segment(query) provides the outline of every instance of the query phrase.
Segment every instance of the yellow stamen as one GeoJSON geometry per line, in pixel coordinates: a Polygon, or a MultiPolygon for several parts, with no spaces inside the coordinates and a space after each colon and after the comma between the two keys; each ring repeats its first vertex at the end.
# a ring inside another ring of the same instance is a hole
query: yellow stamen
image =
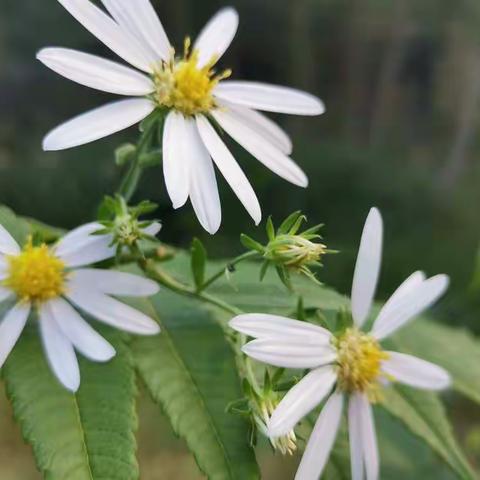
{"type": "Polygon", "coordinates": [[[381,369],[382,361],[389,359],[389,354],[382,350],[376,339],[369,335],[361,332],[355,328],[347,329],[347,330],[337,341],[338,363],[338,384],[341,390],[349,393],[360,392],[366,393],[369,397],[370,401],[375,402],[380,399],[380,381],[382,377],[386,378],[381,369]]]}
{"type": "Polygon", "coordinates": [[[170,62],[164,63],[153,75],[156,90],[154,97],[159,107],[164,107],[177,110],[189,116],[210,111],[215,105],[212,93],[215,86],[222,80],[231,76],[231,70],[226,70],[217,75],[213,68],[219,58],[213,57],[204,67],[198,68],[199,51],[195,50],[191,51],[191,39],[187,37],[184,43],[184,57],[179,59],[172,58],[170,62]]]}
{"type": "Polygon", "coordinates": [[[39,303],[60,296],[65,291],[65,266],[63,262],[52,254],[47,245],[43,244],[37,247],[33,247],[31,238],[30,237],[24,249],[18,256],[7,256],[8,268],[8,276],[3,282],[4,286],[13,290],[19,298],[25,301],[35,302],[39,303]]]}

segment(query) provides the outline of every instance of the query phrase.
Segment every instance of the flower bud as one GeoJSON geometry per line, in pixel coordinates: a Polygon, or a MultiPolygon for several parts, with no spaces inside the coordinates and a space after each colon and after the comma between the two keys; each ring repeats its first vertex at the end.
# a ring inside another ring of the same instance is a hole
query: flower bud
{"type": "Polygon", "coordinates": [[[268,243],[265,252],[264,257],[278,265],[282,265],[290,269],[302,272],[313,266],[319,266],[321,258],[327,251],[327,247],[323,244],[319,243],[315,243],[301,235],[291,235],[285,234],[276,237],[268,243]]]}

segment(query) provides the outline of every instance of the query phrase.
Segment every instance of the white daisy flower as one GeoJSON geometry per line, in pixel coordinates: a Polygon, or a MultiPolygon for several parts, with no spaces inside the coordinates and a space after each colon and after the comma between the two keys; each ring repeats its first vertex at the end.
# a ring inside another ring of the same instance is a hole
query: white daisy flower
{"type": "Polygon", "coordinates": [[[213,162],[257,224],[261,221],[261,209],[257,198],[247,178],[215,129],[217,124],[236,141],[268,168],[293,184],[304,187],[309,183],[306,174],[291,160],[292,143],[288,135],[277,125],[257,110],[300,115],[318,115],[324,112],[324,105],[318,98],[298,90],[253,82],[224,80],[232,74],[229,70],[218,73],[213,69],[232,41],[238,28],[238,13],[232,8],[224,8],[207,24],[193,45],[186,38],[184,55],[179,57],[175,53],[149,0],[101,0],[109,16],[88,0],[58,0],[87,30],[137,70],[89,54],[62,48],[45,48],[36,57],[47,66],[64,77],[91,88],[133,98],[112,103],[77,117],[56,128],[45,137],[43,145],[44,150],[60,150],[88,143],[136,124],[158,108],[168,110],[163,133],[163,168],[166,186],[174,208],[180,208],[190,199],[200,223],[210,233],[217,232],[221,222],[221,210],[213,162]]]}
{"type": "MultiPolygon", "coordinates": [[[[31,311],[36,309],[43,347],[52,371],[63,385],[72,392],[78,391],[80,383],[80,373],[75,350],[92,361],[106,362],[115,355],[115,349],[84,320],[74,307],[102,322],[127,332],[142,335],[155,335],[161,330],[156,322],[141,312],[119,301],[111,296],[147,297],[156,294],[159,289],[155,282],[136,275],[116,271],[87,268],[90,264],[102,261],[115,256],[115,247],[111,245],[112,235],[91,235],[104,227],[97,223],[90,223],[71,231],[51,248],[46,245],[33,246],[30,239],[22,250],[4,227],[0,225],[0,301],[11,300],[14,306],[6,314],[0,324],[0,367],[2,366],[21,335],[31,311]]],[[[148,227],[149,234],[156,234],[159,230],[159,224],[153,224],[148,227]]]]}
{"type": "Polygon", "coordinates": [[[320,477],[326,464],[337,434],[345,400],[348,399],[348,417],[352,475],[353,480],[364,478],[364,472],[368,480],[379,479],[379,458],[371,404],[381,399],[381,388],[392,382],[399,382],[417,388],[429,390],[442,390],[450,385],[450,375],[438,366],[412,356],[383,350],[379,343],[435,302],[447,290],[449,279],[445,274],[426,279],[422,272],[417,272],[407,278],[384,305],[377,317],[370,332],[365,334],[361,329],[370,313],[380,269],[382,246],[382,219],[378,209],[372,209],[365,224],[353,279],[351,306],[354,326],[335,338],[328,330],[312,324],[271,315],[260,314],[240,315],[230,322],[231,327],[255,339],[244,346],[244,353],[255,359],[279,367],[312,370],[286,394],[271,417],[269,424],[269,435],[274,438],[283,436],[328,396],[326,403],[313,430],[295,478],[299,480],[312,480],[320,477]]]}

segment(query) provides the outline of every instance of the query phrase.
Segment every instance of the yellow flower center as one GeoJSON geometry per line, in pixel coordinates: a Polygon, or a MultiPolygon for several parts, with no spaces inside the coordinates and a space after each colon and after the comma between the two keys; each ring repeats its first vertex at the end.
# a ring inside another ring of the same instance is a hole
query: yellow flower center
{"type": "Polygon", "coordinates": [[[382,350],[378,342],[371,336],[361,332],[354,328],[346,330],[344,334],[337,340],[338,366],[338,386],[344,391],[349,393],[360,392],[366,393],[372,402],[379,401],[380,380],[382,376],[386,378],[381,369],[382,361],[389,359],[389,354],[382,350]]]}
{"type": "Polygon", "coordinates": [[[156,88],[154,98],[158,106],[177,110],[189,116],[210,111],[215,105],[212,93],[215,86],[223,79],[228,78],[231,74],[231,70],[226,70],[217,75],[213,68],[217,61],[215,56],[204,66],[198,67],[199,54],[197,50],[190,52],[191,42],[188,37],[185,41],[183,58],[176,60],[173,54],[171,61],[163,64],[154,74],[153,78],[156,88]]]}
{"type": "Polygon", "coordinates": [[[18,256],[7,256],[8,268],[8,276],[3,282],[4,286],[13,290],[19,298],[25,301],[36,302],[43,302],[58,296],[64,293],[65,285],[65,266],[63,262],[52,254],[47,245],[43,244],[37,247],[33,246],[30,238],[23,251],[18,256]]]}

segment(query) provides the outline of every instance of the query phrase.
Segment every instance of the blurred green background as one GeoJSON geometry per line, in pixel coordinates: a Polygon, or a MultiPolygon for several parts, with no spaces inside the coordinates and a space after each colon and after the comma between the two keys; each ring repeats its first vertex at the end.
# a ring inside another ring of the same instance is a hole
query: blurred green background
{"type": "MultiPolygon", "coordinates": [[[[384,299],[412,270],[423,269],[429,274],[444,272],[452,276],[452,290],[436,311],[440,320],[479,331],[480,277],[472,285],[480,236],[479,207],[480,195],[479,128],[480,96],[480,2],[471,0],[231,0],[242,17],[238,36],[222,62],[233,69],[235,77],[295,86],[315,93],[325,101],[328,113],[318,118],[277,118],[292,134],[295,142],[294,159],[306,170],[311,182],[307,191],[296,188],[277,178],[231,142],[231,146],[256,189],[265,214],[279,220],[296,209],[302,209],[313,223],[325,223],[325,243],[342,253],[328,258],[319,278],[348,294],[361,227],[370,206],[380,207],[386,222],[385,261],[379,295],[384,299]]],[[[2,0],[0,28],[0,201],[20,213],[66,228],[91,219],[103,194],[114,192],[122,173],[114,164],[112,150],[123,141],[136,141],[135,129],[80,148],[60,153],[42,153],[40,140],[47,131],[66,119],[114,98],[62,79],[35,60],[35,52],[43,46],[66,46],[110,57],[114,56],[84,29],[54,0],[30,1],[2,0]]],[[[200,236],[217,256],[230,256],[240,251],[239,235],[242,231],[261,239],[264,229],[256,229],[225,183],[220,179],[224,221],[214,240],[202,231],[189,206],[173,213],[166,195],[160,168],[150,171],[142,183],[138,199],[148,198],[161,204],[158,215],[164,222],[162,240],[186,247],[193,236],[200,236]]],[[[196,467],[181,442],[174,440],[166,423],[157,423],[156,409],[145,398],[141,407],[140,454],[145,479],[197,478],[196,467]],[[155,465],[162,465],[162,474],[156,473],[155,465]]],[[[193,36],[223,3],[215,0],[161,0],[153,1],[173,44],[180,46],[186,33],[193,36]]],[[[4,400],[1,407],[0,477],[7,479],[37,479],[32,461],[4,400]]],[[[474,462],[480,461],[480,426],[478,409],[453,398],[450,407],[460,437],[474,462]]],[[[267,478],[289,478],[287,462],[278,459],[267,463],[267,478]]]]}

